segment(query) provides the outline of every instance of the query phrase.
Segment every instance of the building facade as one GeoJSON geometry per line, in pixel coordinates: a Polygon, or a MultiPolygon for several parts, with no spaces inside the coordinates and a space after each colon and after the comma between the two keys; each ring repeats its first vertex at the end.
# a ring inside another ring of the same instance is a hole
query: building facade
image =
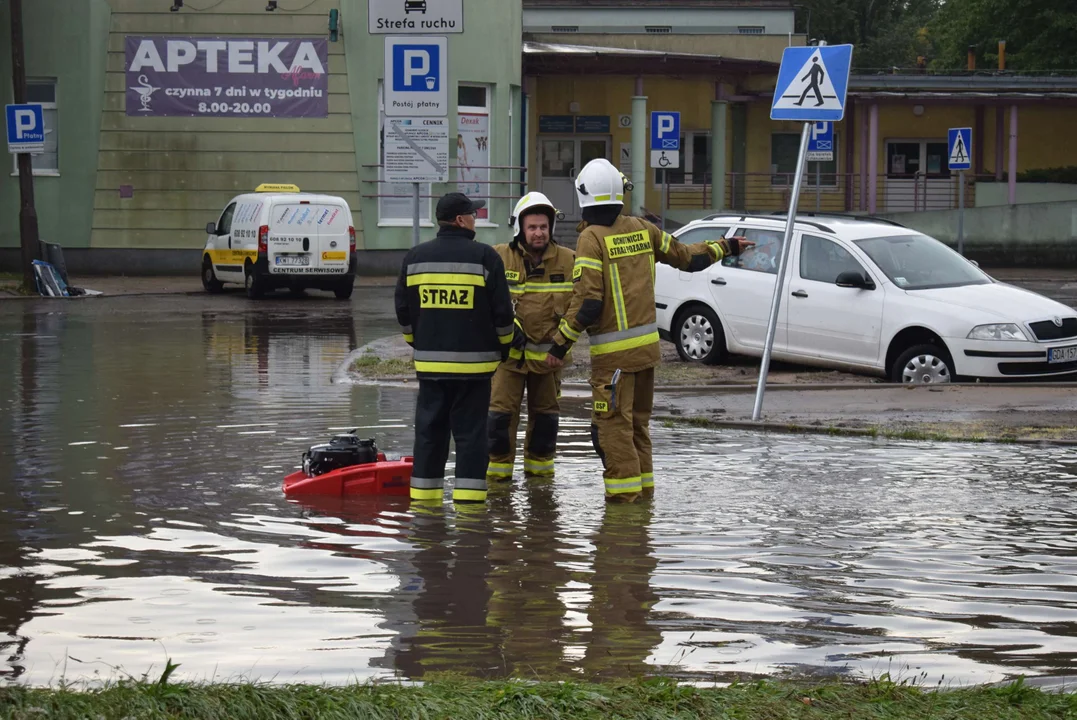
{"type": "MultiPolygon", "coordinates": [[[[77,272],[197,272],[206,222],[215,219],[231,197],[263,183],[293,183],[305,190],[342,195],[353,208],[364,273],[393,273],[411,242],[412,187],[384,181],[384,29],[372,17],[395,0],[278,0],[211,0],[23,0],[30,100],[46,103],[46,153],[35,157],[35,190],[42,239],[62,244],[70,267],[77,272]],[[125,43],[128,37],[309,39],[327,43],[327,112],[321,117],[141,117],[125,110],[134,97],[126,77],[125,43]]],[[[629,209],[680,223],[714,210],[775,211],[788,207],[801,127],[768,119],[781,51],[813,39],[794,32],[795,3],[779,0],[462,0],[462,27],[430,32],[447,38],[449,182],[419,187],[422,235],[431,236],[433,199],[456,188],[489,202],[478,224],[479,239],[490,243],[508,240],[507,218],[516,197],[537,189],[553,198],[568,219],[559,228],[567,242],[579,213],[572,180],[588,159],[606,156],[634,180],[629,209]],[[682,147],[676,171],[649,168],[648,121],[652,110],[681,112],[682,147]]],[[[853,76],[844,120],[836,126],[834,160],[810,164],[799,207],[806,210],[882,213],[957,207],[958,181],[946,168],[947,128],[972,126],[974,167],[967,175],[966,205],[1012,203],[1033,199],[1071,199],[1067,187],[1027,189],[1017,180],[1022,171],[1077,164],[1077,146],[1062,140],[1077,120],[1077,77],[1020,77],[1001,71],[936,76],[888,71],[853,76]]],[[[18,181],[8,173],[0,178],[0,270],[18,265],[18,181]]],[[[7,0],[0,2],[0,94],[12,98],[7,0]]],[[[433,12],[450,0],[403,3],[417,12],[433,12]]]]}

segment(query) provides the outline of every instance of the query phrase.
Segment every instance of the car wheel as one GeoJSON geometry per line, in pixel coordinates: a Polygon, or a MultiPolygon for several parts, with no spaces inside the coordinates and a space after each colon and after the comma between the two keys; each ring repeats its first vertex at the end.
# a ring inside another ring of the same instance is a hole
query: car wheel
{"type": "Polygon", "coordinates": [[[253,263],[248,261],[245,267],[245,288],[248,298],[253,299],[261,298],[265,293],[264,282],[255,270],[253,263]]]}
{"type": "Polygon", "coordinates": [[[725,353],[725,340],[721,325],[716,315],[711,309],[701,305],[692,305],[680,312],[674,322],[672,336],[679,356],[686,362],[700,362],[710,365],[716,364],[722,360],[725,353]]]}
{"type": "Polygon", "coordinates": [[[952,382],[954,374],[953,361],[945,348],[930,343],[911,347],[899,356],[891,371],[891,380],[896,383],[909,384],[944,384],[952,382]]]}
{"type": "Polygon", "coordinates": [[[211,259],[208,255],[204,257],[202,272],[202,283],[205,290],[211,293],[220,293],[223,289],[223,283],[216,278],[211,259]]]}
{"type": "Polygon", "coordinates": [[[333,291],[337,299],[346,300],[352,296],[354,283],[354,276],[349,276],[341,281],[337,287],[333,291]]]}

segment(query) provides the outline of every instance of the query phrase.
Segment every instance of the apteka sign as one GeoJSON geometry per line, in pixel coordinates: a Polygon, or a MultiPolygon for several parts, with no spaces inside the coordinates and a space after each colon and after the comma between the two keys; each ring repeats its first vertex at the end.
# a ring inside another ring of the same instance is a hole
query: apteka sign
{"type": "Polygon", "coordinates": [[[322,38],[180,37],[149,37],[127,36],[125,40],[126,114],[130,116],[159,117],[168,116],[249,117],[328,117],[328,41],[322,38]]]}

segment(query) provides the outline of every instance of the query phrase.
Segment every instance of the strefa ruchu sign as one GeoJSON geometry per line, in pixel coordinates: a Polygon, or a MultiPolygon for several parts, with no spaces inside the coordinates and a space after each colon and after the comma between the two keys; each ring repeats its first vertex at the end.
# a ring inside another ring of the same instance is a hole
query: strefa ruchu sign
{"type": "Polygon", "coordinates": [[[126,112],[128,116],[159,117],[173,116],[232,117],[323,118],[328,116],[328,41],[323,38],[292,38],[127,36],[125,40],[126,112]]]}

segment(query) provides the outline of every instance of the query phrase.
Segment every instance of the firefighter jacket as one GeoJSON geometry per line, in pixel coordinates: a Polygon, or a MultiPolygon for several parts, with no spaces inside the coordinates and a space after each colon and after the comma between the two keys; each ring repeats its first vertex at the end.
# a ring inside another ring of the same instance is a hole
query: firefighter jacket
{"type": "Polygon", "coordinates": [[[718,243],[708,242],[686,245],[680,243],[648,221],[622,214],[611,227],[586,224],[579,237],[573,273],[574,292],[568,308],[553,339],[555,356],[562,356],[567,348],[586,330],[589,336],[593,372],[620,369],[624,372],[635,372],[657,366],[660,357],[655,305],[655,261],[689,272],[700,271],[723,259],[723,249],[718,243]]]}
{"type": "Polygon", "coordinates": [[[474,241],[474,231],[456,227],[443,227],[435,239],[412,248],[404,258],[395,293],[396,314],[405,339],[414,349],[414,365],[419,379],[477,379],[490,377],[507,354],[514,335],[513,311],[502,260],[491,246],[474,241]]]}
{"type": "Polygon", "coordinates": [[[555,371],[546,365],[545,359],[552,346],[552,337],[567,309],[573,290],[572,276],[575,254],[569,249],[560,246],[551,240],[537,266],[532,266],[532,258],[516,244],[504,244],[493,246],[505,265],[505,275],[512,298],[516,317],[527,337],[527,343],[523,351],[515,347],[510,350],[509,358],[503,365],[514,372],[545,374],[555,371]]]}

